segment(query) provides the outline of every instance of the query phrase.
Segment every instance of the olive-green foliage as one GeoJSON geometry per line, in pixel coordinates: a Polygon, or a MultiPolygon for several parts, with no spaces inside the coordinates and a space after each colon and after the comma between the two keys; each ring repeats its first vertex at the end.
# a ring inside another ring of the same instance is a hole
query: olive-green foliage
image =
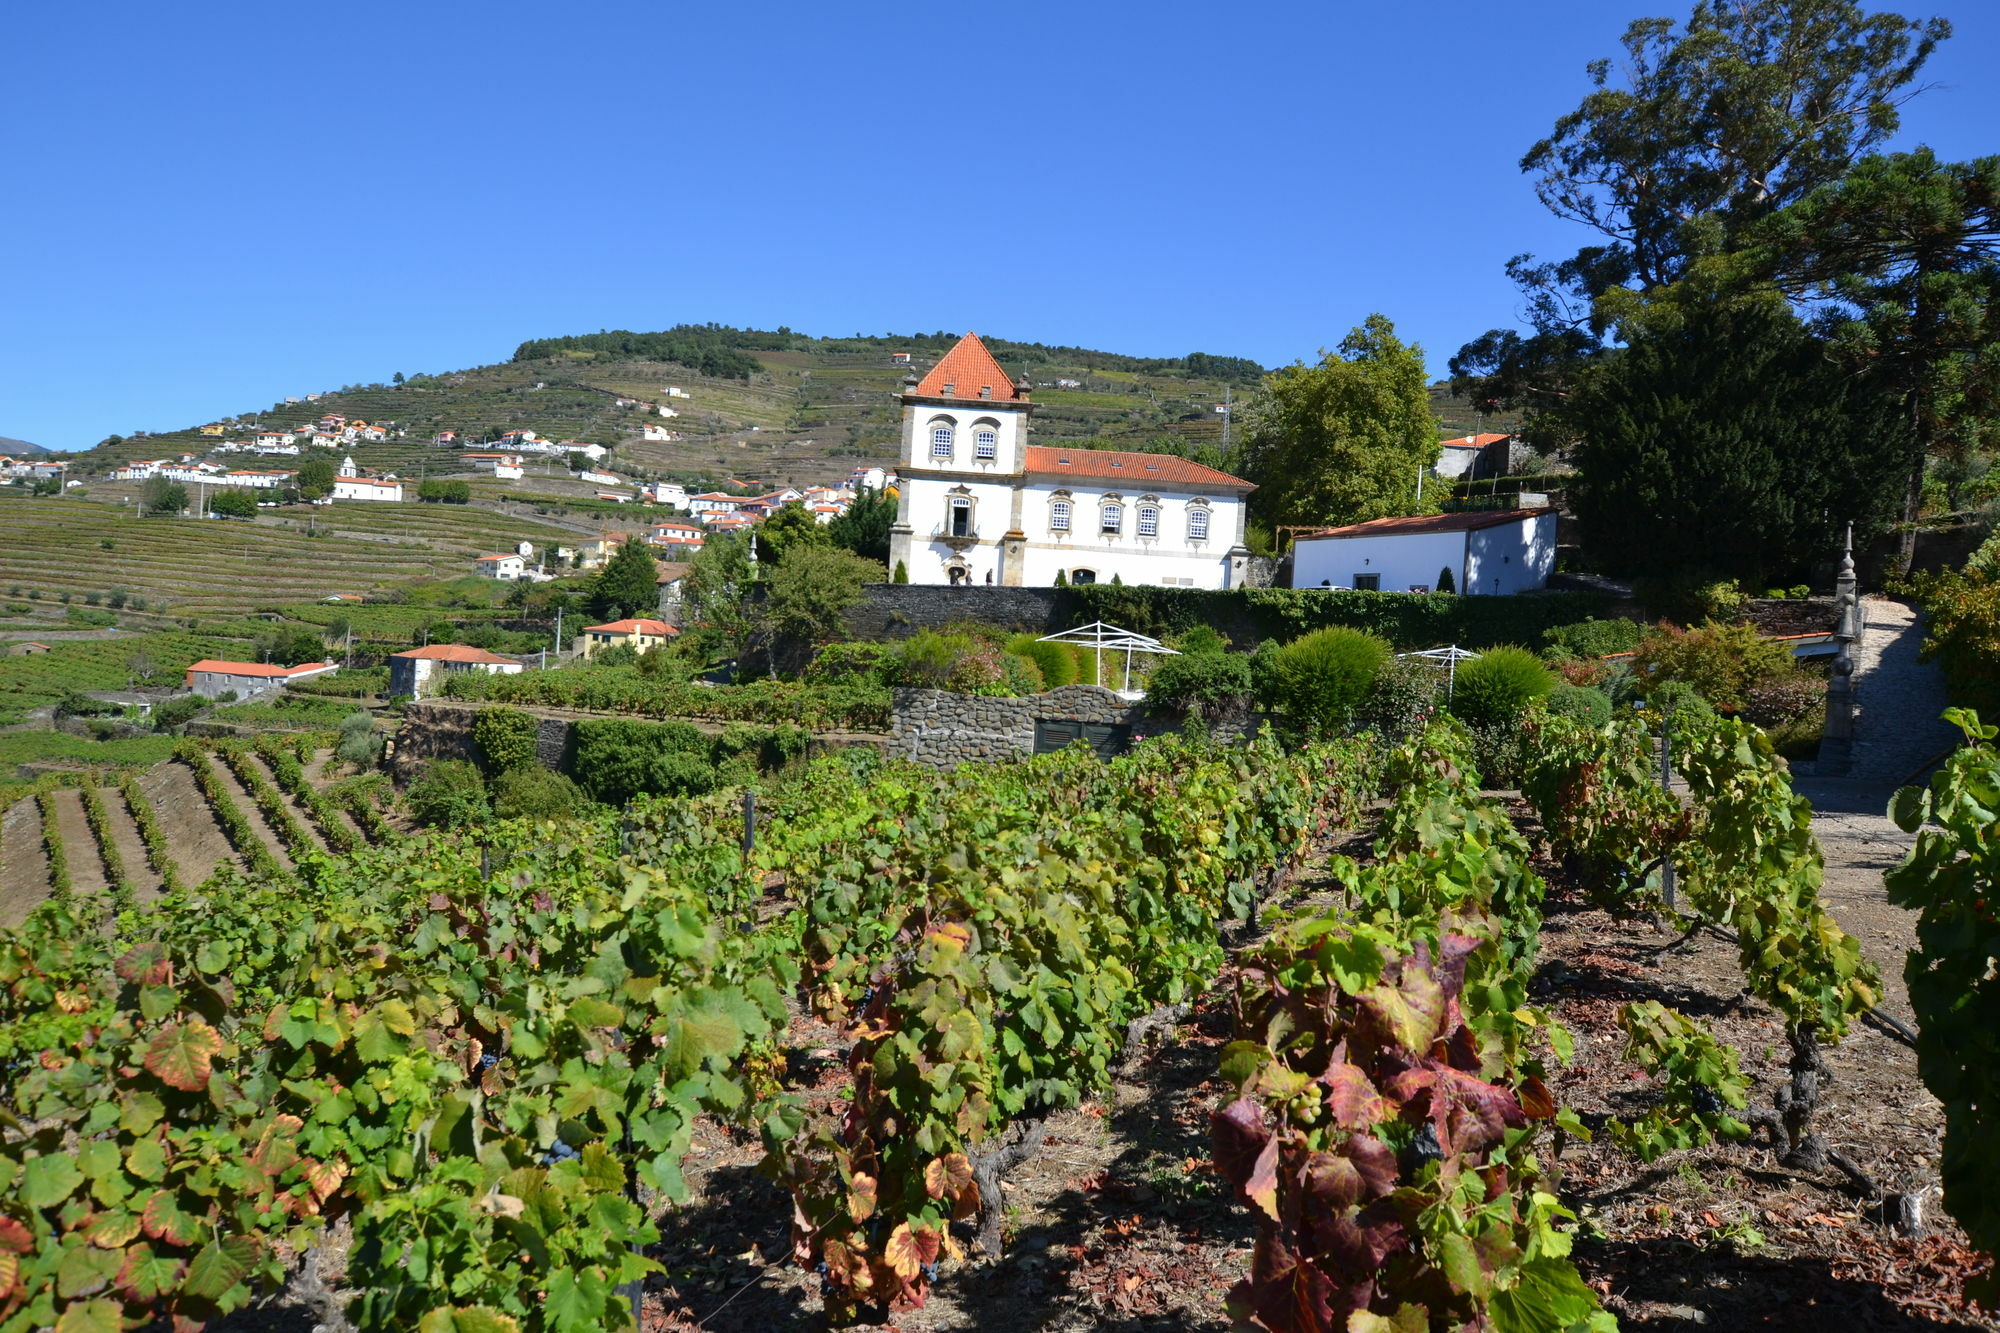
{"type": "Polygon", "coordinates": [[[712,790],[721,783],[708,736],[687,723],[590,719],[576,723],[574,769],[591,798],[618,807],[641,795],[696,795],[712,790]]]}
{"type": "Polygon", "coordinates": [[[657,614],[659,598],[657,564],[650,549],[642,542],[635,539],[621,543],[591,584],[590,603],[592,612],[609,620],[627,617],[650,617],[657,614]]]}
{"type": "Polygon", "coordinates": [[[1650,698],[1661,684],[1671,680],[1685,682],[1717,708],[1736,709],[1742,707],[1747,689],[1758,682],[1797,670],[1791,648],[1785,643],[1761,639],[1753,625],[1709,623],[1684,631],[1665,624],[1646,631],[1632,664],[1638,691],[1650,698]]]}
{"type": "Polygon", "coordinates": [[[1423,730],[1437,713],[1444,686],[1444,675],[1433,663],[1419,659],[1392,657],[1383,664],[1357,718],[1361,726],[1394,743],[1402,743],[1423,730]]]}
{"type": "Polygon", "coordinates": [[[473,735],[485,771],[489,774],[499,774],[535,764],[539,721],[534,715],[510,707],[496,706],[479,710],[474,720],[473,735]]]}
{"type": "Polygon", "coordinates": [[[357,711],[347,715],[340,723],[340,739],[336,747],[336,755],[342,761],[362,767],[373,766],[383,749],[383,738],[376,732],[372,715],[365,711],[357,711]]]}
{"type": "Polygon", "coordinates": [[[1252,676],[1249,659],[1246,655],[1225,653],[1202,653],[1165,657],[1153,670],[1147,685],[1148,699],[1157,705],[1184,710],[1197,703],[1208,711],[1246,702],[1251,694],[1252,676]]]}
{"type": "Polygon", "coordinates": [[[1534,653],[1512,646],[1496,648],[1457,666],[1449,708],[1452,713],[1475,728],[1511,723],[1534,701],[1548,695],[1558,679],[1534,653]]]}
{"type": "Polygon", "coordinates": [[[1284,646],[1272,655],[1264,685],[1266,704],[1286,714],[1291,726],[1302,735],[1317,737],[1348,729],[1366,700],[1379,672],[1392,655],[1388,643],[1372,634],[1342,626],[1315,631],[1284,646]]]}
{"type": "Polygon", "coordinates": [[[1024,633],[1010,638],[1006,645],[1008,651],[1033,661],[1041,671],[1044,689],[1054,689],[1076,683],[1078,679],[1078,669],[1075,655],[1069,645],[1042,641],[1033,635],[1024,633]]]}
{"type": "Polygon", "coordinates": [[[1569,718],[1592,727],[1601,727],[1611,720],[1613,709],[1609,696],[1595,688],[1560,683],[1552,689],[1545,698],[1545,707],[1551,715],[1569,718]]]}
{"type": "Polygon", "coordinates": [[[1615,618],[1585,620],[1570,624],[1550,627],[1543,634],[1543,656],[1552,661],[1599,658],[1613,654],[1630,652],[1638,648],[1642,626],[1636,621],[1615,618]]]}
{"type": "Polygon", "coordinates": [[[1226,637],[1211,625],[1199,624],[1186,631],[1171,645],[1184,654],[1211,654],[1228,652],[1231,646],[1226,637]]]}
{"type": "Polygon", "coordinates": [[[1679,680],[1667,680],[1656,686],[1645,700],[1649,707],[1662,713],[1673,713],[1699,719],[1709,719],[1715,717],[1715,710],[1689,683],[1679,680]]]}
{"type": "Polygon", "coordinates": [[[817,684],[851,683],[886,684],[894,678],[898,664],[895,651],[887,645],[867,642],[845,642],[827,645],[820,649],[801,676],[802,681],[817,684]]]}
{"type": "Polygon", "coordinates": [[[474,825],[490,817],[491,809],[484,783],[477,768],[468,762],[456,760],[432,760],[404,792],[404,801],[414,820],[427,827],[452,829],[474,825]]]}
{"type": "Polygon", "coordinates": [[[494,815],[503,818],[557,819],[582,813],[589,801],[577,784],[564,775],[534,764],[501,771],[490,784],[494,815]]]}

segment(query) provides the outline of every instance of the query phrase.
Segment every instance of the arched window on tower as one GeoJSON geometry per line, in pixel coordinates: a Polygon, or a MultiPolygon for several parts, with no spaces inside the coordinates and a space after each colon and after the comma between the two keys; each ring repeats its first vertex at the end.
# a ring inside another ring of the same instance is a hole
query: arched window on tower
{"type": "Polygon", "coordinates": [[[1103,535],[1118,535],[1122,528],[1123,504],[1116,502],[1105,502],[1100,509],[1100,530],[1103,535]]]}
{"type": "Polygon", "coordinates": [[[1160,510],[1156,505],[1143,503],[1138,507],[1136,518],[1138,536],[1142,538],[1156,538],[1159,533],[1160,510]]]}
{"type": "Polygon", "coordinates": [[[998,427],[996,423],[981,421],[973,424],[974,436],[975,458],[981,460],[994,460],[997,456],[998,427]]]}
{"type": "Polygon", "coordinates": [[[952,459],[955,434],[953,424],[949,419],[940,418],[932,422],[930,428],[930,456],[934,459],[952,459]]]}
{"type": "Polygon", "coordinates": [[[1067,533],[1071,530],[1072,506],[1070,500],[1059,499],[1052,502],[1049,509],[1049,527],[1052,532],[1067,533]]]}

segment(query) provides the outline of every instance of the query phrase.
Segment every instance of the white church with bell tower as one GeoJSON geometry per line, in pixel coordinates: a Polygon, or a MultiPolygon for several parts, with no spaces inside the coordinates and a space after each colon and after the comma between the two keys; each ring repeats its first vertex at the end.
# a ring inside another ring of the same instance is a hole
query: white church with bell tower
{"type": "Polygon", "coordinates": [[[1242,587],[1249,556],[1244,540],[1249,482],[1172,455],[1030,445],[1031,385],[1008,375],[976,334],[968,333],[920,381],[913,375],[904,381],[898,519],[891,529],[891,566],[902,565],[911,584],[1051,586],[1059,573],[1069,582],[1216,588],[1242,587]]]}

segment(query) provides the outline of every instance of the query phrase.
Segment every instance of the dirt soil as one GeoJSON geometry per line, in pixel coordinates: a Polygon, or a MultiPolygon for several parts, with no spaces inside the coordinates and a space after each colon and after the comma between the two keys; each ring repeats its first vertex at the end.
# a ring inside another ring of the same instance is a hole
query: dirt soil
{"type": "Polygon", "coordinates": [[[301,807],[294,797],[279,784],[268,763],[254,752],[249,755],[250,762],[279,795],[282,805],[302,829],[306,831],[316,850],[327,851],[325,839],[312,816],[301,807]]]}
{"type": "Polygon", "coordinates": [[[104,866],[82,804],[81,793],[74,788],[61,788],[54,793],[57,820],[73,892],[80,897],[108,898],[108,887],[104,866]]]}
{"type": "Polygon", "coordinates": [[[15,801],[0,817],[0,926],[11,927],[19,925],[33,908],[49,895],[48,862],[42,845],[40,809],[35,799],[15,801]]]}
{"type": "Polygon", "coordinates": [[[122,859],[126,879],[132,884],[136,900],[142,905],[157,899],[162,882],[148,859],[144,843],[124,798],[116,787],[105,787],[100,793],[113,843],[122,859]]]}
{"type": "Polygon", "coordinates": [[[151,803],[168,843],[170,854],[183,884],[197,885],[209,878],[223,861],[234,861],[235,854],[188,769],[180,762],[169,762],[154,767],[140,780],[141,791],[151,803]]]}
{"type": "Polygon", "coordinates": [[[261,811],[252,795],[237,778],[229,766],[218,756],[211,756],[210,762],[223,790],[234,802],[253,830],[281,867],[288,871],[293,868],[293,863],[283,842],[266,822],[261,811]]]}

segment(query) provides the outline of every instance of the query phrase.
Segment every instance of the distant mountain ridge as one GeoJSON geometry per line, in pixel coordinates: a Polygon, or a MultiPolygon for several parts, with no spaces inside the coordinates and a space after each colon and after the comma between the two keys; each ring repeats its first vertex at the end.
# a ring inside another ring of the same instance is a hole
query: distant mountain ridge
{"type": "Polygon", "coordinates": [[[46,454],[56,452],[44,446],[23,440],[7,437],[0,437],[0,454],[20,455],[27,454],[46,454]]]}

